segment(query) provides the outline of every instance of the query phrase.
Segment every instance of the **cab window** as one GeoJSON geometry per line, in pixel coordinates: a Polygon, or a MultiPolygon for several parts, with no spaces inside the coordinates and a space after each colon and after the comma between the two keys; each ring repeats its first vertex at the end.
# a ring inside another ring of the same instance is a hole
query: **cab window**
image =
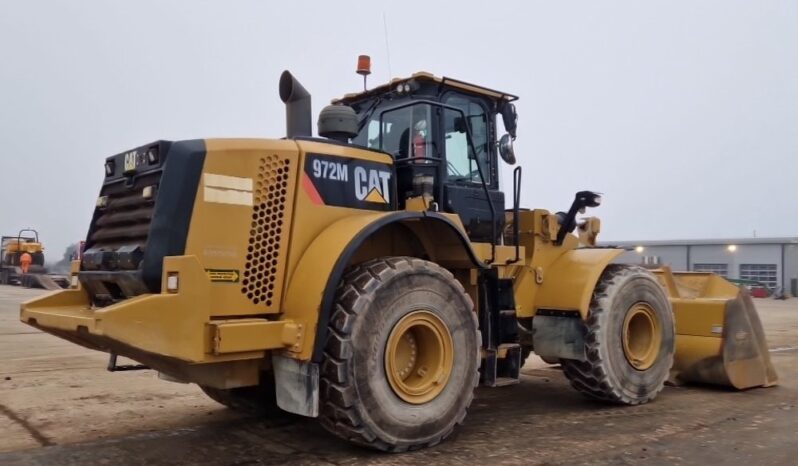
{"type": "Polygon", "coordinates": [[[488,123],[487,116],[484,108],[478,100],[457,94],[451,94],[445,99],[444,104],[460,109],[462,113],[446,108],[444,112],[444,134],[448,179],[454,181],[481,183],[480,167],[486,183],[490,183],[490,167],[488,123]],[[468,146],[467,140],[466,125],[469,124],[474,148],[468,146]]]}
{"type": "Polygon", "coordinates": [[[397,159],[420,157],[430,158],[435,156],[434,144],[431,135],[432,117],[433,113],[430,104],[420,104],[407,107],[375,113],[366,126],[352,142],[369,148],[381,150],[391,154],[397,159]]]}

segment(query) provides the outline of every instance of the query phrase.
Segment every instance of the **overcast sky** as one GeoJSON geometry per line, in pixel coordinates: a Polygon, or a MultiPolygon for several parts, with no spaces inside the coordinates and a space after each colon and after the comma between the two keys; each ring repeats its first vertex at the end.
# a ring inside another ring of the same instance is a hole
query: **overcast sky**
{"type": "Polygon", "coordinates": [[[282,137],[285,115],[276,89],[280,72],[289,68],[312,94],[315,113],[333,97],[361,89],[361,78],[353,72],[358,53],[372,55],[371,84],[425,70],[517,94],[520,119],[516,150],[524,170],[523,205],[554,210],[566,210],[576,190],[593,189],[604,193],[604,204],[592,212],[603,219],[603,240],[621,240],[753,236],[798,235],[798,1],[731,1],[441,2],[404,0],[399,2],[127,1],[36,2],[0,0],[0,234],[10,234],[27,225],[39,229],[52,261],[58,259],[66,245],[84,238],[101,182],[105,157],[154,140],[214,137],[282,137]]]}

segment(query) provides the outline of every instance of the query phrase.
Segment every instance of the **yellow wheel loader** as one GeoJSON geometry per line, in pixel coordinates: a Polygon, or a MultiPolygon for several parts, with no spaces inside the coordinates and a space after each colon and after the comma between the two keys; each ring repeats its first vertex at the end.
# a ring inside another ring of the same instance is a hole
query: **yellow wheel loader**
{"type": "Polygon", "coordinates": [[[111,353],[110,370],[150,367],[172,380],[197,383],[210,397],[230,407],[272,413],[283,411],[318,418],[330,432],[352,442],[385,451],[402,451],[439,444],[463,421],[477,385],[496,387],[518,383],[523,360],[532,352],[561,366],[574,388],[590,398],[632,406],[654,400],[668,378],[748,388],[776,383],[761,328],[749,297],[719,277],[655,271],[613,263],[623,250],[595,245],[601,222],[596,218],[576,219],[579,214],[600,205],[601,197],[592,191],[578,191],[570,208],[562,212],[520,209],[521,169],[515,168],[510,210],[499,184],[499,160],[513,164],[517,121],[514,95],[457,80],[420,73],[338,99],[320,112],[317,137],[312,137],[310,95],[289,72],[280,78],[279,93],[286,106],[287,136],[281,139],[215,139],[155,142],[106,158],[104,179],[89,228],[83,259],[72,264],[73,288],[23,303],[21,321],[81,345],[111,353]],[[143,366],[117,366],[117,354],[134,359],[143,366]],[[499,118],[507,134],[499,137],[499,118]]]}
{"type": "Polygon", "coordinates": [[[0,237],[0,284],[6,284],[17,285],[29,288],[43,288],[53,290],[65,288],[69,285],[65,276],[49,273],[45,265],[44,246],[40,241],[38,231],[28,228],[19,231],[17,235],[0,237]],[[23,257],[27,254],[31,261],[25,266],[23,257]]]}

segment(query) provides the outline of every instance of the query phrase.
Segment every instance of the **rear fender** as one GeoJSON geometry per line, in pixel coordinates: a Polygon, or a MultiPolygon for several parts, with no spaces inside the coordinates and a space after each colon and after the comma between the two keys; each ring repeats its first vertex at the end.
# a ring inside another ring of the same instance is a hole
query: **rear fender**
{"type": "Polygon", "coordinates": [[[283,318],[302,323],[306,326],[307,332],[300,349],[284,355],[297,359],[316,363],[321,362],[328,324],[332,311],[336,290],[347,268],[366,240],[383,228],[392,225],[407,227],[407,234],[416,237],[417,242],[430,257],[436,257],[430,249],[440,245],[440,249],[451,252],[455,248],[459,250],[459,255],[468,266],[477,268],[482,266],[462,228],[449,218],[439,213],[404,211],[385,213],[373,213],[343,218],[328,227],[307,247],[290,278],[285,299],[283,318]],[[425,224],[436,228],[439,233],[437,240],[419,236],[418,230],[425,224]]]}

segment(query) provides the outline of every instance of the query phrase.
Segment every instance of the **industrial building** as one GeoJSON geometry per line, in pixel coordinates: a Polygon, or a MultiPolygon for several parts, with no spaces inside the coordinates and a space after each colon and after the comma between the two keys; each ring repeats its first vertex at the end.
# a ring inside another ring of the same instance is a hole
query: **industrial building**
{"type": "Polygon", "coordinates": [[[623,263],[653,265],[668,265],[674,270],[681,270],[713,272],[727,278],[759,281],[772,290],[780,289],[792,296],[798,296],[798,237],[776,237],[774,238],[753,238],[690,240],[633,241],[612,242],[607,244],[622,246],[628,250],[616,261],[623,263]]]}

